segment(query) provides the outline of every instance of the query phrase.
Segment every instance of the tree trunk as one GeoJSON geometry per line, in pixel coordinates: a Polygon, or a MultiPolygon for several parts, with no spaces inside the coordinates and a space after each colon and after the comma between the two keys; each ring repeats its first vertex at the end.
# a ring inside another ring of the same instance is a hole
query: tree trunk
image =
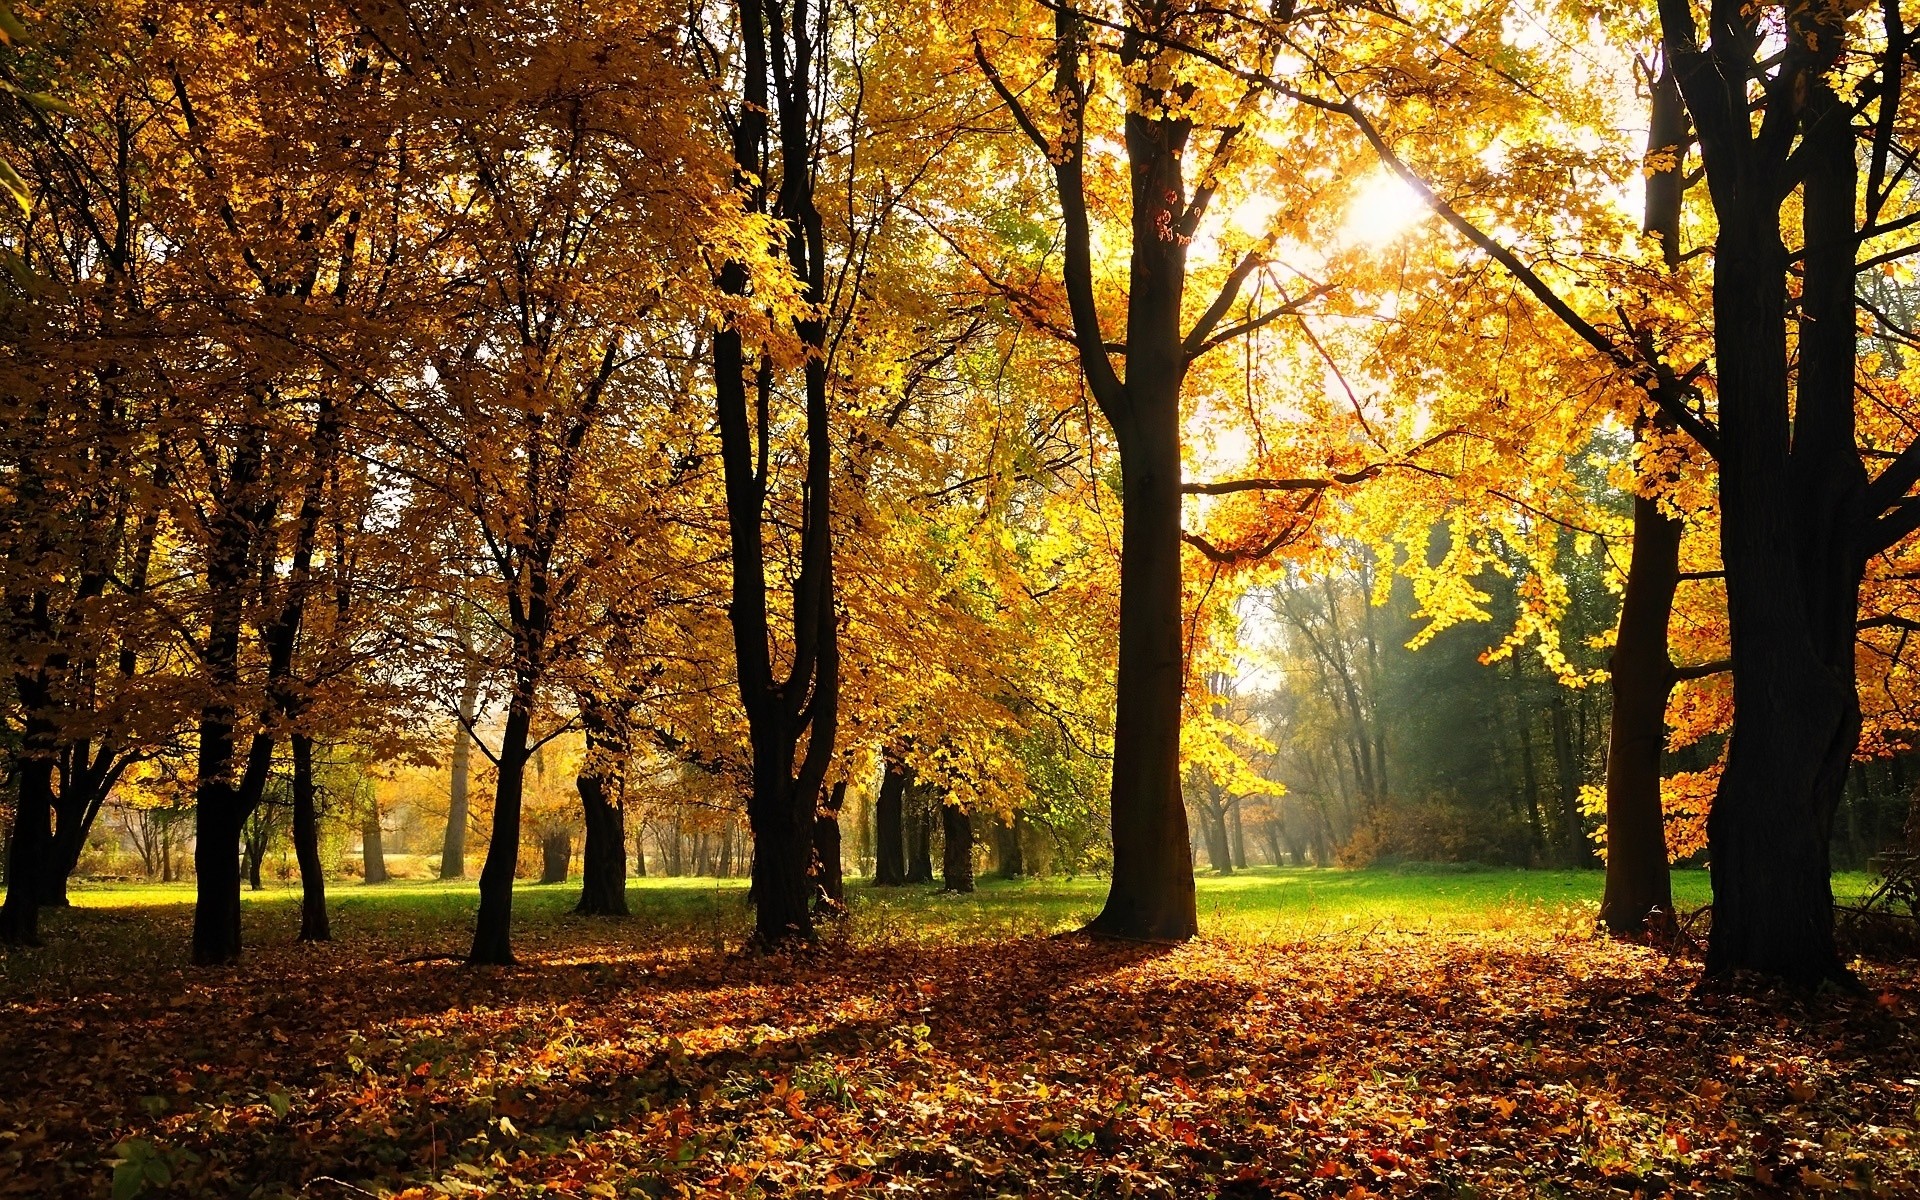
{"type": "Polygon", "coordinates": [[[888,754],[884,763],[884,772],[875,805],[876,820],[875,885],[898,886],[908,882],[904,801],[913,778],[913,769],[894,756],[888,754]]]}
{"type": "Polygon", "coordinates": [[[384,858],[382,818],[376,802],[369,800],[369,810],[362,821],[363,855],[363,881],[368,884],[382,884],[388,882],[389,877],[384,858]]]}
{"type": "Polygon", "coordinates": [[[944,839],[943,858],[943,891],[951,893],[972,893],[975,889],[973,857],[973,829],[970,814],[952,803],[942,803],[940,807],[944,839]]]}
{"type": "Polygon", "coordinates": [[[842,779],[834,784],[827,799],[820,807],[815,816],[813,830],[813,850],[816,891],[816,907],[838,912],[844,910],[845,898],[844,870],[842,859],[842,834],[839,822],[839,813],[844,802],[846,782],[842,779]]]}
{"type": "Polygon", "coordinates": [[[626,892],[626,846],[623,804],[624,789],[619,778],[624,769],[624,750],[614,738],[602,735],[596,756],[595,736],[590,722],[588,755],[575,782],[583,803],[585,834],[583,850],[582,895],[574,911],[582,915],[628,916],[626,892]]]}
{"type": "MultiPolygon", "coordinates": [[[[51,827],[53,759],[45,754],[15,753],[12,772],[17,783],[17,803],[8,855],[7,891],[4,903],[0,903],[0,944],[38,946],[39,871],[47,859],[52,835],[51,827]]],[[[52,731],[45,721],[40,723],[50,735],[52,731]]]]}
{"type": "Polygon", "coordinates": [[[299,941],[310,942],[330,940],[330,923],[326,905],[324,873],[319,850],[317,800],[312,767],[312,739],[296,732],[291,738],[293,766],[292,785],[292,838],[302,887],[302,917],[299,941]]]}
{"type": "Polygon", "coordinates": [[[1230,828],[1230,840],[1233,865],[1238,869],[1246,869],[1248,865],[1246,853],[1246,845],[1242,814],[1242,797],[1236,796],[1228,801],[1228,816],[1230,828]]]}
{"type": "Polygon", "coordinates": [[[244,866],[248,890],[257,892],[263,890],[262,867],[268,839],[266,832],[258,828],[249,828],[243,834],[243,850],[244,866]]]}
{"type": "Polygon", "coordinates": [[[449,806],[439,873],[441,880],[465,879],[466,840],[469,817],[469,791],[472,736],[469,731],[477,717],[478,692],[482,679],[482,666],[477,656],[469,659],[459,703],[459,722],[450,756],[449,806]]]}
{"type": "Polygon", "coordinates": [[[510,939],[513,890],[521,833],[521,817],[525,769],[529,755],[527,740],[531,722],[533,680],[523,677],[517,680],[515,695],[508,709],[498,766],[492,832],[479,883],[480,901],[473,943],[467,961],[471,965],[514,965],[510,939]]]}
{"type": "Polygon", "coordinates": [[[1025,871],[1022,837],[1022,814],[1017,810],[1004,820],[996,820],[994,828],[998,874],[1005,879],[1023,878],[1025,871]]]}
{"type": "Polygon", "coordinates": [[[917,784],[909,790],[906,799],[907,866],[905,880],[906,884],[923,884],[932,882],[934,875],[932,863],[932,814],[928,804],[928,788],[917,784]]]}
{"type": "Polygon", "coordinates": [[[572,846],[570,831],[563,829],[546,832],[541,838],[542,862],[542,873],[538,881],[542,884],[555,884],[565,882],[569,875],[572,846]]]}
{"type": "MultiPolygon", "coordinates": [[[[1790,7],[1777,68],[1757,61],[1756,17],[1713,9],[1707,42],[1691,9],[1675,0],[1662,0],[1664,45],[1695,126],[1718,227],[1714,258],[1713,317],[1719,420],[1715,437],[1735,708],[1725,767],[1707,824],[1715,905],[1706,971],[1722,978],[1744,969],[1802,984],[1854,981],[1834,942],[1829,853],[1831,824],[1861,725],[1855,662],[1860,581],[1868,555],[1902,541],[1913,523],[1879,516],[1889,507],[1910,517],[1913,457],[1901,454],[1871,490],[1855,435],[1858,160],[1852,108],[1835,94],[1829,75],[1848,45],[1845,13],[1820,6],[1790,7]],[[1789,221],[1781,208],[1799,184],[1799,301],[1787,304],[1795,264],[1781,238],[1789,221]],[[1798,324],[1790,364],[1788,319],[1798,324]]],[[[1895,36],[1886,74],[1904,73],[1906,49],[1895,36]]],[[[1883,89],[1879,103],[1893,104],[1898,91],[1883,89]]]]}
{"type": "Polygon", "coordinates": [[[1635,500],[1632,548],[1615,647],[1610,660],[1611,709],[1606,781],[1607,845],[1606,878],[1600,917],[1612,934],[1628,938],[1672,930],[1674,917],[1661,791],[1661,764],[1667,733],[1665,713],[1674,675],[1667,644],[1670,613],[1679,581],[1679,553],[1683,522],[1662,512],[1656,498],[1641,495],[1635,500]]]}

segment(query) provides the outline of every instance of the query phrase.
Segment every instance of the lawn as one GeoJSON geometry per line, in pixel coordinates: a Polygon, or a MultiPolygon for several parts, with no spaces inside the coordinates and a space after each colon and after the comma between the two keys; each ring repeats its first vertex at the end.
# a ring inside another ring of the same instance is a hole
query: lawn
{"type": "MultiPolygon", "coordinates": [[[[1417,1196],[1920,1194],[1920,986],[1907,966],[1862,963],[1867,997],[1728,994],[1697,989],[1698,963],[1593,937],[1597,872],[1257,870],[1199,882],[1204,937],[1173,950],[1058,937],[1098,908],[1100,880],[991,882],[971,898],[855,887],[853,914],[810,953],[774,959],[740,953],[746,899],[739,881],[637,880],[624,922],[571,917],[573,886],[521,886],[515,903],[520,968],[473,970],[419,955],[463,950],[474,901],[471,884],[336,885],[333,945],[297,946],[293,891],[249,893],[247,961],[211,972],[183,968],[190,889],[109,884],[75,890],[76,909],[47,916],[48,946],[0,959],[0,1195],[321,1197],[428,1196],[1417,1196]]],[[[1683,906],[1705,900],[1705,879],[1683,872],[1676,885],[1683,906]]]]}

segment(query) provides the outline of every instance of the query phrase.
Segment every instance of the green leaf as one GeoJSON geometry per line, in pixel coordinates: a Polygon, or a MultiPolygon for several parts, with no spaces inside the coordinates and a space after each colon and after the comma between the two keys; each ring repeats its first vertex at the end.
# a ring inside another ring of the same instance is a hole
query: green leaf
{"type": "Polygon", "coordinates": [[[19,98],[24,102],[41,110],[57,112],[68,115],[76,115],[76,110],[70,104],[49,93],[29,91],[7,82],[0,80],[0,87],[19,98]]]}
{"type": "Polygon", "coordinates": [[[32,213],[32,199],[29,185],[6,160],[0,158],[0,186],[12,195],[24,213],[32,213]]]}
{"type": "Polygon", "coordinates": [[[12,44],[29,40],[28,32],[6,3],[0,0],[0,44],[12,44]]]}
{"type": "Polygon", "coordinates": [[[291,1105],[290,1095],[283,1091],[272,1091],[267,1094],[266,1099],[267,1104],[278,1118],[284,1118],[288,1115],[291,1105]]]}

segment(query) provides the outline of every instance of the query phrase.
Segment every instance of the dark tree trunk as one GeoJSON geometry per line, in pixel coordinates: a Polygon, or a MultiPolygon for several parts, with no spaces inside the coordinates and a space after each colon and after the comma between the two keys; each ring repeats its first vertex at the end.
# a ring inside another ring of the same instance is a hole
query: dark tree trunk
{"type": "MultiPolygon", "coordinates": [[[[1151,940],[1185,940],[1197,932],[1193,875],[1179,774],[1179,740],[1185,659],[1182,641],[1182,482],[1180,398],[1188,364],[1232,304],[1253,264],[1235,270],[1230,283],[1189,333],[1181,327],[1187,249],[1211,192],[1188,196],[1181,165],[1192,126],[1164,81],[1143,83],[1129,102],[1123,125],[1131,189],[1131,231],[1124,382],[1115,370],[1093,280],[1092,243],[1084,155],[1088,86],[1081,73],[1089,34],[1082,15],[1065,4],[1055,9],[1053,103],[1061,127],[1056,134],[1040,130],[976,43],[976,57],[989,80],[1051,165],[1062,218],[1062,274],[1084,379],[1113,430],[1120,454],[1123,534],[1111,810],[1113,869],[1106,904],[1087,929],[1096,934],[1151,940]]],[[[1174,30],[1155,28],[1120,34],[1121,69],[1138,70],[1165,47],[1156,37],[1174,30]]]]}
{"type": "Polygon", "coordinates": [[[319,850],[317,798],[312,767],[312,739],[296,732],[291,738],[293,766],[291,834],[302,887],[302,917],[299,941],[310,942],[330,940],[330,924],[326,905],[324,873],[319,850]]]}
{"type": "Polygon", "coordinates": [[[972,893],[975,889],[973,854],[974,841],[971,817],[966,811],[951,803],[942,803],[940,807],[944,839],[943,856],[943,891],[953,893],[972,893]]]}
{"type": "Polygon", "coordinates": [[[525,767],[529,758],[528,735],[531,726],[533,681],[523,674],[516,682],[516,691],[508,710],[498,764],[492,832],[479,883],[480,901],[473,943],[467,961],[471,965],[514,965],[510,934],[514,876],[517,870],[525,767]]]}
{"type": "Polygon", "coordinates": [[[1661,793],[1662,759],[1667,733],[1666,706],[1675,676],[1668,649],[1668,623],[1679,580],[1678,556],[1683,522],[1662,512],[1655,497],[1641,496],[1635,499],[1633,544],[1610,676],[1612,699],[1607,767],[1607,848],[1606,879],[1600,917],[1612,934],[1631,938],[1672,929],[1673,905],[1661,793]]]}
{"type": "Polygon", "coordinates": [[[1228,803],[1228,815],[1233,865],[1238,869],[1246,869],[1248,864],[1242,814],[1242,798],[1237,796],[1230,799],[1228,803]]]}
{"type": "MultiPolygon", "coordinates": [[[[1858,171],[1851,109],[1835,93],[1827,76],[1846,44],[1845,14],[1813,5],[1790,10],[1776,78],[1754,93],[1758,15],[1717,0],[1704,47],[1691,10],[1678,0],[1661,0],[1665,45],[1696,127],[1716,218],[1714,317],[1722,558],[1726,574],[1735,712],[1726,765],[1707,825],[1715,907],[1706,970],[1716,977],[1747,969],[1798,983],[1854,982],[1835,947],[1829,857],[1830,827],[1861,725],[1855,659],[1860,579],[1867,555],[1902,538],[1913,524],[1873,525],[1879,501],[1896,508],[1914,480],[1911,454],[1897,458],[1871,496],[1854,429],[1858,171]],[[1789,369],[1788,290],[1793,263],[1782,240],[1783,203],[1799,180],[1801,195],[1797,356],[1789,369]],[[1755,136],[1751,95],[1762,96],[1761,134],[1755,136]]],[[[1892,72],[1905,72],[1904,30],[1894,30],[1892,72]]]]}
{"type": "Polygon", "coordinates": [[[929,804],[928,789],[923,785],[916,785],[909,790],[906,801],[907,866],[905,880],[906,884],[923,884],[932,882],[934,875],[932,860],[932,814],[929,804]]]}
{"type": "Polygon", "coordinates": [[[464,879],[467,831],[470,816],[469,793],[472,738],[470,730],[477,717],[478,692],[483,676],[478,656],[469,659],[459,702],[459,722],[450,756],[449,806],[439,873],[440,880],[464,879]]]}
{"type": "Polygon", "coordinates": [[[623,798],[624,794],[625,746],[601,721],[603,731],[596,737],[593,717],[588,717],[588,754],[575,783],[583,803],[585,837],[583,849],[582,894],[574,912],[584,915],[628,916],[626,892],[626,845],[623,798]]]}
{"type": "MultiPolygon", "coordinates": [[[[1679,553],[1685,523],[1663,510],[1656,495],[1635,496],[1631,553],[1614,649],[1610,659],[1610,723],[1606,770],[1607,873],[1600,918],[1613,936],[1667,935],[1675,928],[1661,789],[1662,759],[1667,733],[1665,712],[1675,678],[1669,650],[1669,624],[1679,581],[1679,553]]],[[[1671,62],[1663,55],[1660,73],[1653,78],[1648,149],[1657,164],[1646,172],[1644,229],[1660,238],[1668,269],[1678,267],[1689,125],[1671,62]]],[[[1672,422],[1655,405],[1635,429],[1637,441],[1649,432],[1662,441],[1674,435],[1672,422]]],[[[1669,481],[1657,474],[1642,483],[1642,489],[1669,481]]]]}
{"type": "Polygon", "coordinates": [[[913,777],[912,768],[890,754],[885,760],[883,776],[875,804],[876,824],[875,885],[898,886],[908,882],[905,837],[904,801],[913,777]]]}
{"type": "Polygon", "coordinates": [[[1002,878],[1011,879],[1023,877],[1025,873],[1022,833],[1023,817],[1016,811],[1003,820],[996,820],[994,828],[997,872],[1002,878]]]}
{"type": "MultiPolygon", "coordinates": [[[[810,938],[814,811],[835,747],[839,679],[831,513],[833,469],[826,368],[827,321],[816,311],[794,321],[799,342],[815,351],[803,365],[806,461],[791,609],[790,667],[784,679],[775,675],[766,565],[765,506],[770,480],[768,395],[774,386],[775,365],[764,353],[751,362],[741,330],[729,321],[713,338],[713,371],[731,547],[732,593],[729,611],[734,634],[736,677],[748,726],[752,772],[747,809],[753,840],[752,895],[756,913],[755,940],[765,948],[810,938]]],[[[810,2],[785,7],[767,0],[739,0],[739,105],[731,117],[735,186],[749,212],[771,214],[783,228],[788,261],[807,301],[820,304],[826,297],[824,226],[814,201],[815,95],[824,12],[810,2]]],[[[720,270],[718,284],[728,295],[748,295],[746,266],[730,261],[720,270]]]]}
{"type": "Polygon", "coordinates": [[[247,828],[243,837],[243,850],[244,866],[248,889],[255,892],[263,890],[262,868],[269,838],[267,831],[257,822],[247,828]]]}
{"type": "Polygon", "coordinates": [[[562,829],[548,832],[541,837],[542,863],[542,873],[539,880],[540,884],[555,884],[565,882],[569,876],[572,851],[571,836],[569,831],[562,829]]]}
{"type": "MultiPolygon", "coordinates": [[[[51,828],[53,759],[47,754],[16,753],[12,768],[17,787],[17,804],[8,854],[7,891],[4,903],[0,903],[0,945],[38,945],[39,871],[47,859],[52,835],[51,828]]],[[[51,727],[41,721],[45,733],[51,735],[51,727]]]]}
{"type": "Polygon", "coordinates": [[[817,898],[816,907],[836,912],[844,910],[845,890],[842,856],[842,833],[839,822],[839,814],[844,801],[846,782],[842,780],[834,784],[827,799],[816,813],[813,830],[813,855],[817,898]]]}

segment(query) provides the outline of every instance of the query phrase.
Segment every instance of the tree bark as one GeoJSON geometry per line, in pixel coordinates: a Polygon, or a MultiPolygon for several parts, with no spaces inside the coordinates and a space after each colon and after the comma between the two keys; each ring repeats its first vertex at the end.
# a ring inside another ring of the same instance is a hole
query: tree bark
{"type": "Polygon", "coordinates": [[[996,820],[994,827],[997,872],[1003,879],[1013,879],[1025,876],[1025,869],[1022,839],[1022,814],[1017,810],[1003,820],[996,820]]]}
{"type": "Polygon", "coordinates": [[[582,915],[628,916],[626,889],[626,838],[624,820],[624,747],[609,729],[597,735],[589,717],[587,757],[575,782],[583,803],[585,831],[581,898],[573,911],[582,915]]]}
{"type": "Polygon", "coordinates": [[[312,768],[312,739],[296,732],[291,738],[293,766],[291,835],[302,887],[302,917],[299,941],[310,942],[330,940],[330,923],[326,905],[324,872],[319,851],[317,797],[312,768]]]}
{"type": "MultiPolygon", "coordinates": [[[[1858,170],[1851,112],[1827,78],[1846,42],[1845,14],[1812,6],[1790,10],[1776,79],[1765,86],[1759,136],[1755,135],[1748,82],[1757,74],[1755,15],[1723,0],[1712,5],[1710,43],[1702,45],[1692,10],[1679,0],[1661,0],[1665,47],[1696,127],[1716,218],[1714,314],[1722,557],[1726,575],[1735,713],[1726,764],[1707,825],[1715,907],[1706,971],[1721,978],[1745,969],[1804,985],[1832,981],[1856,985],[1834,945],[1829,853],[1831,824],[1861,725],[1854,661],[1861,575],[1878,529],[1854,429],[1858,170]],[[1782,204],[1798,180],[1801,194],[1797,356],[1790,371],[1787,297],[1792,263],[1782,239],[1782,204]]],[[[1896,506],[1910,485],[1904,457],[1887,470],[1902,484],[1884,499],[1896,506]]]]}
{"type": "Polygon", "coordinates": [[[384,858],[382,816],[376,803],[370,799],[368,811],[362,822],[363,856],[363,879],[366,884],[382,884],[388,882],[389,877],[384,858]]]}
{"type": "Polygon", "coordinates": [[[927,786],[917,783],[909,789],[906,799],[907,866],[905,880],[906,884],[923,884],[932,882],[934,875],[932,863],[932,819],[927,786]]]}
{"type": "MultiPolygon", "coordinates": [[[[14,754],[13,772],[17,785],[17,804],[8,853],[7,891],[4,903],[0,903],[0,944],[34,946],[38,944],[39,872],[46,860],[51,840],[53,758],[45,754],[26,751],[14,754]]],[[[45,734],[52,734],[49,722],[41,721],[45,734]]]]}
{"type": "Polygon", "coordinates": [[[814,868],[817,897],[816,906],[834,912],[844,911],[845,902],[844,869],[842,859],[842,834],[838,818],[845,798],[846,781],[840,780],[834,784],[828,797],[816,813],[813,831],[814,868]]]}
{"type": "Polygon", "coordinates": [[[479,883],[480,902],[473,943],[467,961],[471,965],[514,965],[510,938],[513,885],[518,859],[525,768],[529,757],[528,734],[531,726],[533,681],[522,672],[508,708],[497,772],[492,832],[479,883]]]}
{"type": "Polygon", "coordinates": [[[1607,843],[1606,878],[1600,917],[1613,935],[1632,938],[1673,928],[1673,903],[1661,796],[1662,758],[1667,735],[1666,708],[1675,676],[1668,649],[1668,623],[1678,583],[1682,521],[1663,513],[1656,498],[1638,495],[1635,501],[1632,549],[1616,643],[1610,662],[1611,711],[1606,781],[1607,843]]]}
{"type": "Polygon", "coordinates": [[[538,881],[542,884],[555,884],[565,882],[569,876],[572,851],[571,833],[563,828],[544,833],[541,838],[542,862],[542,873],[538,881]]]}
{"type": "Polygon", "coordinates": [[[449,807],[439,871],[440,880],[465,879],[465,864],[467,829],[470,816],[469,792],[472,739],[471,729],[477,717],[477,705],[483,667],[476,655],[469,659],[459,701],[459,721],[450,757],[449,807]]]}
{"type": "MultiPolygon", "coordinates": [[[[766,565],[765,508],[770,479],[768,396],[774,385],[774,365],[764,352],[751,362],[741,329],[730,320],[714,335],[713,369],[731,547],[732,591],[729,613],[734,634],[736,679],[748,726],[752,773],[747,808],[753,840],[752,887],[757,943],[767,948],[810,939],[814,813],[835,745],[839,681],[831,510],[833,472],[827,389],[825,316],[814,310],[793,322],[800,343],[814,351],[803,364],[806,464],[791,611],[790,666],[784,679],[775,676],[766,565]],[[757,393],[748,400],[748,375],[757,393]]],[[[826,297],[824,226],[814,201],[816,54],[825,14],[807,1],[788,7],[765,0],[739,0],[739,105],[731,120],[736,187],[749,211],[773,215],[783,228],[788,261],[808,303],[820,304],[826,297]],[[769,116],[777,117],[777,173],[769,153],[769,116]],[[779,189],[769,205],[768,183],[777,175],[779,189]]],[[[721,291],[740,297],[749,294],[745,265],[729,261],[718,274],[721,291]]]]}
{"type": "Polygon", "coordinates": [[[971,894],[975,889],[973,857],[974,838],[971,816],[957,805],[943,802],[940,807],[944,839],[943,856],[943,892],[971,894]]]}
{"type": "Polygon", "coordinates": [[[1069,5],[1055,7],[1053,103],[1065,126],[1057,137],[1040,131],[976,44],[976,57],[991,83],[1050,162],[1062,217],[1062,274],[1084,379],[1113,430],[1120,456],[1123,530],[1111,809],[1113,868],[1107,901],[1088,932],[1131,939],[1183,940],[1196,934],[1197,921],[1186,817],[1179,781],[1179,737],[1184,680],[1180,397],[1188,363],[1236,296],[1243,270],[1189,335],[1181,329],[1187,246],[1207,205],[1210,188],[1188,197],[1182,165],[1192,122],[1179,113],[1178,85],[1151,79],[1156,58],[1173,53],[1150,30],[1129,29],[1120,36],[1120,68],[1146,78],[1130,96],[1123,126],[1131,189],[1131,232],[1124,382],[1109,353],[1093,281],[1091,233],[1084,156],[1088,91],[1081,72],[1088,39],[1084,17],[1069,5]]]}
{"type": "Polygon", "coordinates": [[[896,757],[889,754],[885,759],[883,776],[875,804],[876,824],[875,885],[898,886],[908,882],[905,840],[904,800],[913,778],[912,768],[896,757]]]}

